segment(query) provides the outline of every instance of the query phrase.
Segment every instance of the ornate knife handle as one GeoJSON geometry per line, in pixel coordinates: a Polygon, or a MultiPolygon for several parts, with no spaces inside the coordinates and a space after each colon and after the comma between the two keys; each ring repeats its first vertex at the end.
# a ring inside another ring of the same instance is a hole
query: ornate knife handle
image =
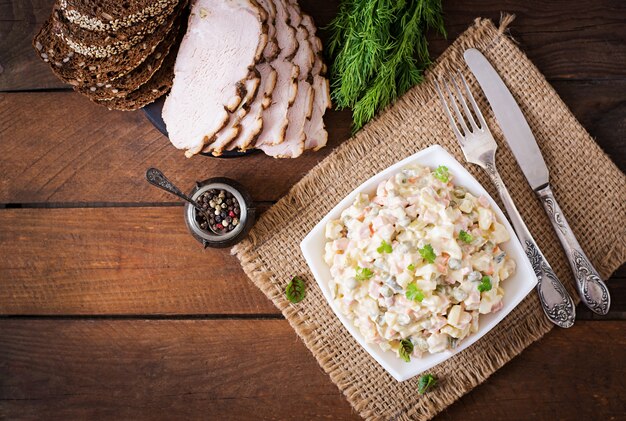
{"type": "Polygon", "coordinates": [[[543,310],[551,322],[562,328],[570,328],[575,322],[575,308],[573,300],[546,260],[526,226],[494,164],[490,163],[484,167],[496,187],[513,226],[536,275],[538,282],[536,287],[543,310]]]}
{"type": "Polygon", "coordinates": [[[586,306],[594,312],[601,315],[606,315],[610,307],[610,295],[607,287],[596,270],[588,259],[574,235],[567,221],[552,192],[550,185],[547,185],[543,188],[536,191],[546,211],[567,256],[576,280],[576,285],[581,299],[586,306]]]}

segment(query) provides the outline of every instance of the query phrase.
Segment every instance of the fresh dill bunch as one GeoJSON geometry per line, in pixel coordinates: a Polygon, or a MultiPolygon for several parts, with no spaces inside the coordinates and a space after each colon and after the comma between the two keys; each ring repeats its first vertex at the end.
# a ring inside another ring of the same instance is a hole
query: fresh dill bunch
{"type": "Polygon", "coordinates": [[[331,41],[330,53],[337,53],[331,71],[331,79],[335,95],[334,100],[340,108],[353,107],[371,79],[376,74],[378,64],[382,61],[387,53],[390,36],[390,23],[395,17],[394,0],[373,0],[365,2],[361,1],[349,0],[349,4],[338,17],[342,21],[333,27],[335,31],[331,41]]]}
{"type": "Polygon", "coordinates": [[[357,130],[374,117],[377,111],[389,105],[413,86],[422,81],[423,71],[430,62],[425,34],[429,27],[445,35],[442,14],[441,0],[343,0],[338,14],[329,26],[330,36],[328,51],[332,64],[330,73],[332,97],[338,109],[353,108],[353,130],[357,130]]]}

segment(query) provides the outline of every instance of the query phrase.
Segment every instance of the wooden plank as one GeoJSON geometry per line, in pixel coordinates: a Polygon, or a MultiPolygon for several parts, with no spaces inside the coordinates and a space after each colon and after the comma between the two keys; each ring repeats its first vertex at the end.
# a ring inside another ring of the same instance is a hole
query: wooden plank
{"type": "Polygon", "coordinates": [[[358,419],[339,391],[322,371],[285,320],[207,321],[22,321],[0,320],[0,418],[7,419],[165,419],[210,419],[231,420],[254,419],[319,419],[325,417],[340,419],[358,419]]]}
{"type": "MultiPolygon", "coordinates": [[[[521,0],[468,0],[461,2],[444,2],[445,20],[449,36],[447,41],[437,37],[431,37],[431,47],[434,58],[479,16],[488,17],[498,22],[501,11],[515,13],[517,18],[512,27],[513,35],[520,41],[530,57],[549,78],[570,79],[593,78],[622,78],[624,74],[622,63],[626,62],[626,6],[621,0],[607,0],[592,2],[574,2],[562,0],[530,4],[521,0]]],[[[39,60],[29,44],[50,11],[53,0],[38,0],[34,2],[6,1],[0,5],[0,51],[4,51],[0,63],[4,70],[0,76],[0,90],[24,90],[67,86],[58,81],[44,63],[39,60]]],[[[321,29],[335,16],[339,1],[328,1],[302,0],[301,5],[304,10],[312,15],[321,29]]]]}
{"type": "Polygon", "coordinates": [[[431,39],[430,48],[434,57],[438,56],[446,46],[468,27],[476,17],[487,17],[498,23],[502,13],[516,14],[516,18],[510,26],[511,35],[519,42],[522,49],[548,79],[624,79],[624,67],[622,63],[626,62],[626,3],[620,0],[602,0],[590,2],[580,1],[555,0],[546,2],[531,2],[520,0],[466,0],[461,1],[443,3],[444,19],[448,33],[448,40],[444,41],[437,38],[431,39]]]}
{"type": "Polygon", "coordinates": [[[553,87],[583,126],[588,130],[595,140],[623,172],[626,172],[626,126],[626,81],[579,81],[575,82],[567,81],[554,81],[553,87]]]}
{"type": "Polygon", "coordinates": [[[316,153],[310,152],[295,160],[278,160],[259,153],[235,159],[222,159],[200,156],[188,159],[150,124],[142,112],[117,112],[109,111],[72,92],[49,92],[45,93],[18,93],[0,94],[0,154],[0,173],[4,175],[0,181],[0,203],[65,202],[132,203],[177,202],[176,198],[147,184],[144,172],[151,166],[157,166],[180,187],[190,189],[195,181],[211,177],[224,176],[239,180],[251,193],[255,201],[273,201],[283,196],[289,188],[344,139],[349,136],[349,120],[344,113],[332,112],[327,114],[326,124],[329,128],[329,146],[316,153]]]}
{"type": "MultiPolygon", "coordinates": [[[[114,315],[165,314],[188,315],[221,314],[280,314],[270,301],[255,287],[242,271],[237,260],[226,250],[211,249],[203,250],[185,230],[181,207],[125,208],[27,209],[0,209],[0,315],[114,315]]],[[[610,283],[613,300],[612,311],[608,318],[623,318],[626,313],[626,267],[610,283]]],[[[579,307],[580,316],[590,318],[590,313],[579,307]]]]}
{"type": "MultiPolygon", "coordinates": [[[[8,419],[197,419],[207,418],[225,420],[260,419],[301,420],[317,419],[354,420],[359,419],[286,322],[281,320],[197,320],[193,321],[89,320],[5,320],[0,321],[0,417],[8,419]]],[[[583,322],[568,330],[555,329],[439,416],[436,420],[492,420],[529,419],[539,420],[621,419],[625,411],[626,322],[583,322]]]]}
{"type": "Polygon", "coordinates": [[[248,280],[236,259],[223,249],[204,249],[186,232],[181,207],[153,208],[29,209],[0,209],[0,314],[258,314],[280,314],[273,304],[248,280]]]}
{"type": "Polygon", "coordinates": [[[624,350],[626,343],[626,322],[578,322],[571,330],[555,329],[538,343],[531,346],[496,373],[483,384],[455,403],[438,417],[436,421],[453,420],[547,420],[613,420],[623,419],[626,412],[626,354],[624,350]]]}
{"type": "MultiPolygon", "coordinates": [[[[234,159],[218,159],[199,156],[187,159],[150,125],[142,113],[110,112],[73,93],[56,92],[52,93],[22,93],[0,94],[0,157],[0,171],[4,176],[0,182],[0,203],[45,203],[58,202],[139,203],[172,202],[176,199],[144,182],[144,171],[151,166],[157,166],[182,187],[190,187],[195,180],[216,176],[226,176],[241,181],[257,201],[273,201],[283,196],[287,190],[343,140],[350,136],[349,112],[329,112],[326,121],[330,134],[330,145],[317,153],[308,153],[295,160],[276,160],[260,154],[234,159]]],[[[626,145],[620,140],[626,137],[626,80],[610,82],[561,81],[555,84],[556,89],[577,116],[622,170],[626,170],[626,145]]]]}
{"type": "Polygon", "coordinates": [[[15,1],[5,0],[0,3],[0,91],[11,90],[43,89],[58,88],[68,88],[68,86],[54,76],[48,65],[39,58],[31,44],[34,37],[43,23],[51,13],[53,0],[45,0],[15,1]]]}

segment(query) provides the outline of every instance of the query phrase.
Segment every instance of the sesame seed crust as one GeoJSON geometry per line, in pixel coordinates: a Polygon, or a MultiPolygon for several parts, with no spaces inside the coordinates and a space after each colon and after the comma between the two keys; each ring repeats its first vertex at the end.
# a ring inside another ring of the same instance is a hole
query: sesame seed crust
{"type": "Polygon", "coordinates": [[[92,31],[117,31],[124,28],[128,28],[145,22],[150,19],[158,16],[171,13],[178,4],[178,0],[159,0],[152,2],[146,7],[138,12],[120,18],[116,18],[105,12],[101,12],[100,15],[105,17],[106,21],[99,18],[81,13],[75,8],[71,7],[68,0],[59,0],[59,6],[65,16],[69,21],[85,29],[92,31]]]}
{"type": "MultiPolygon", "coordinates": [[[[57,29],[56,35],[69,45],[71,49],[78,53],[89,57],[102,58],[121,53],[129,50],[135,45],[143,40],[148,38],[153,33],[165,22],[173,16],[173,14],[159,16],[142,24],[132,28],[128,28],[118,32],[108,32],[103,36],[102,32],[93,32],[77,26],[68,21],[60,10],[57,9],[53,10],[54,19],[59,23],[54,27],[57,29]]],[[[152,46],[156,44],[153,39],[149,44],[152,46]]]]}

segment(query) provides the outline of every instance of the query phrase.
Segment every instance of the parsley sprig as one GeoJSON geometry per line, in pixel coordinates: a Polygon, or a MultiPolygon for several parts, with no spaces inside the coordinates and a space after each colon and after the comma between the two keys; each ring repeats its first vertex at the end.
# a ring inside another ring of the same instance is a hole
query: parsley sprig
{"type": "Polygon", "coordinates": [[[382,240],[381,244],[377,249],[378,253],[392,253],[392,246],[384,240],[382,240]]]}
{"type": "Polygon", "coordinates": [[[431,245],[427,243],[424,247],[418,250],[423,259],[432,264],[435,260],[436,259],[436,255],[431,245]]]}
{"type": "Polygon", "coordinates": [[[362,268],[358,266],[357,265],[355,279],[358,281],[364,281],[369,279],[373,276],[373,272],[371,269],[367,268],[362,268]]]}
{"type": "Polygon", "coordinates": [[[402,339],[400,342],[399,356],[406,362],[410,362],[410,357],[413,352],[414,348],[414,346],[412,342],[408,339],[402,339]]]}
{"type": "Polygon", "coordinates": [[[425,393],[430,389],[436,386],[437,384],[437,377],[431,374],[425,374],[421,376],[420,376],[418,380],[418,393],[421,395],[425,393]]]}
{"type": "Polygon", "coordinates": [[[433,173],[433,176],[439,180],[445,183],[449,182],[449,177],[450,175],[446,166],[438,166],[433,173]]]}
{"type": "Polygon", "coordinates": [[[407,285],[406,292],[405,294],[408,299],[419,302],[422,302],[425,297],[425,296],[422,290],[414,283],[411,283],[407,285]]]}
{"type": "Polygon", "coordinates": [[[483,276],[480,283],[477,288],[480,292],[484,292],[489,291],[492,289],[492,285],[491,280],[489,276],[483,276]]]}
{"type": "Polygon", "coordinates": [[[465,243],[470,244],[473,240],[473,236],[463,230],[461,230],[459,234],[458,238],[465,243]]]}

